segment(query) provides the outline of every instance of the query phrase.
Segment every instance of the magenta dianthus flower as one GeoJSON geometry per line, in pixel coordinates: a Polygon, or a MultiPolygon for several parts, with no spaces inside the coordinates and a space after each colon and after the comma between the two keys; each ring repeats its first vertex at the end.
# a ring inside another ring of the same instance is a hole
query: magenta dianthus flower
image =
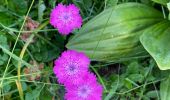
{"type": "Polygon", "coordinates": [[[102,86],[98,83],[97,82],[96,77],[95,75],[91,73],[87,73],[86,75],[82,76],[82,78],[77,85],[70,84],[66,85],[66,89],[67,93],[65,95],[65,99],[68,100],[102,100],[102,93],[103,89],[102,86]]]}
{"type": "Polygon", "coordinates": [[[89,59],[84,53],[78,52],[74,50],[66,50],[68,51],[64,51],[61,55],[61,57],[59,57],[56,61],[55,59],[55,64],[53,70],[56,75],[57,79],[58,77],[58,82],[65,85],[68,84],[72,83],[73,84],[77,84],[81,78],[81,76],[82,76],[88,73],[88,67],[90,63],[90,60],[89,59]]]}
{"type": "Polygon", "coordinates": [[[60,4],[53,9],[50,15],[50,24],[54,26],[54,27],[58,29],[59,32],[63,35],[67,35],[75,29],[80,28],[82,24],[82,20],[81,16],[79,12],[79,8],[74,5],[75,4],[70,4],[67,6],[60,3],[60,4]]]}

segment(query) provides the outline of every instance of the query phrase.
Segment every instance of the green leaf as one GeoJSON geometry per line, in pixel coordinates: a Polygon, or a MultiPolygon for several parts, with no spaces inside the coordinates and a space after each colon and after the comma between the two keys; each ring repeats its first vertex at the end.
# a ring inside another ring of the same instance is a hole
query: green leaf
{"type": "MultiPolygon", "coordinates": [[[[16,59],[12,59],[12,62],[15,67],[18,68],[18,62],[21,60],[16,59]]],[[[18,58],[21,52],[21,49],[15,49],[13,54],[15,54],[18,58]]],[[[24,57],[21,59],[24,61],[28,61],[29,57],[30,56],[26,53],[25,55],[24,53],[24,57]]],[[[21,66],[21,67],[25,66],[24,62],[21,66]]],[[[30,65],[29,62],[28,64],[30,65]]],[[[7,52],[6,51],[6,53],[7,53],[7,52]]]]}
{"type": "Polygon", "coordinates": [[[41,61],[46,62],[53,60],[58,57],[59,53],[59,49],[58,48],[54,48],[48,45],[42,41],[38,41],[34,43],[35,44],[30,45],[30,49],[33,54],[33,55],[37,61],[41,61]]]}
{"type": "Polygon", "coordinates": [[[38,18],[41,23],[43,20],[44,11],[46,10],[46,7],[43,1],[41,0],[39,0],[38,11],[38,18]]]}
{"type": "Polygon", "coordinates": [[[169,96],[170,90],[170,76],[169,78],[161,82],[160,87],[160,92],[161,100],[170,100],[170,94],[169,96]]]}
{"type": "Polygon", "coordinates": [[[138,74],[141,69],[139,68],[141,67],[139,63],[136,61],[134,61],[130,63],[127,68],[127,72],[125,72],[129,75],[130,74],[138,74]]]}
{"type": "MultiPolygon", "coordinates": [[[[8,59],[8,55],[5,53],[4,53],[3,49],[0,48],[0,65],[3,65],[8,59]]],[[[2,46],[6,49],[9,49],[8,42],[7,44],[7,39],[4,35],[0,35],[0,46],[2,46]]]]}
{"type": "Polygon", "coordinates": [[[9,55],[14,59],[18,61],[23,62],[21,63],[27,66],[32,67],[32,65],[31,65],[25,61],[14,54],[9,51],[9,50],[2,46],[1,45],[0,43],[0,50],[1,48],[3,52],[9,55]]]}
{"type": "Polygon", "coordinates": [[[119,0],[106,0],[106,7],[108,8],[109,7],[113,7],[117,5],[118,1],[119,0]]]}
{"type": "Polygon", "coordinates": [[[25,100],[34,100],[33,96],[32,95],[34,94],[32,94],[28,92],[27,94],[26,92],[25,100]]]}
{"type": "Polygon", "coordinates": [[[8,4],[8,8],[12,11],[20,15],[25,15],[27,10],[28,4],[27,6],[28,2],[25,0],[9,0],[8,4]]]}
{"type": "Polygon", "coordinates": [[[162,20],[162,14],[158,11],[152,8],[142,4],[134,3],[125,3],[105,10],[94,18],[85,24],[76,35],[72,37],[66,46],[69,49],[73,49],[79,51],[85,52],[92,60],[103,61],[119,61],[131,59],[133,58],[146,56],[145,50],[144,50],[139,41],[139,37],[145,29],[159,22],[162,20]]]}
{"type": "Polygon", "coordinates": [[[120,79],[120,77],[115,75],[115,79],[113,80],[112,81],[111,86],[109,92],[105,98],[103,99],[105,100],[109,100],[115,95],[116,91],[119,87],[121,84],[119,77],[120,79]]]}
{"type": "MultiPolygon", "coordinates": [[[[0,12],[0,24],[6,25],[7,26],[13,23],[14,23],[12,17],[4,12],[0,12]]],[[[0,25],[0,27],[1,27],[1,26],[0,25]]]]}
{"type": "Polygon", "coordinates": [[[25,98],[25,100],[37,100],[37,98],[39,98],[41,91],[44,87],[43,85],[39,85],[35,88],[37,89],[35,89],[26,93],[25,98]]]}
{"type": "Polygon", "coordinates": [[[158,95],[159,91],[155,90],[151,91],[150,91],[146,93],[146,96],[150,98],[158,98],[158,95]]]}
{"type": "Polygon", "coordinates": [[[0,0],[0,4],[3,5],[4,5],[8,3],[4,0],[0,0]]]}
{"type": "Polygon", "coordinates": [[[170,36],[169,32],[170,30],[169,25],[170,27],[170,22],[166,20],[164,21],[163,21],[157,24],[152,27],[148,28],[143,34],[140,39],[140,40],[144,47],[155,60],[158,66],[161,70],[165,70],[170,69],[170,43],[169,45],[170,36]]]}
{"type": "MultiPolygon", "coordinates": [[[[41,91],[41,93],[40,93],[40,97],[39,96],[40,100],[52,100],[52,94],[50,93],[49,89],[51,87],[43,88],[43,90],[41,91]],[[44,96],[45,95],[45,96],[44,96]]],[[[55,92],[54,92],[55,93],[55,92]]],[[[54,94],[55,95],[55,94],[54,94]]]]}
{"type": "Polygon", "coordinates": [[[170,2],[170,0],[151,0],[157,3],[165,5],[169,2],[170,2]]]}
{"type": "Polygon", "coordinates": [[[86,8],[90,8],[92,5],[92,0],[83,0],[82,4],[83,2],[83,4],[86,8]]]}
{"type": "Polygon", "coordinates": [[[128,76],[128,80],[129,79],[135,82],[140,82],[140,83],[144,80],[144,76],[140,74],[129,74],[128,76]]]}
{"type": "Polygon", "coordinates": [[[11,87],[11,86],[7,81],[3,87],[3,91],[6,93],[8,93],[10,91],[11,87]]]}
{"type": "MultiPolygon", "coordinates": [[[[4,12],[8,10],[4,7],[5,6],[0,5],[0,12],[4,12]]],[[[0,3],[1,3],[1,2],[0,1],[0,3]]]]}
{"type": "Polygon", "coordinates": [[[141,0],[141,4],[142,3],[152,6],[153,2],[150,0],[141,0]]]}

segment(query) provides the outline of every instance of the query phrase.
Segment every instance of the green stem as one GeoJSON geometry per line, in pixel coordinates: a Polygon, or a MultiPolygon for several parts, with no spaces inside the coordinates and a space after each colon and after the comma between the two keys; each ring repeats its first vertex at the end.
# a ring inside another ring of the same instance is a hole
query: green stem
{"type": "Polygon", "coordinates": [[[103,80],[97,71],[93,66],[89,67],[92,68],[93,72],[94,71],[102,85],[105,91],[105,92],[109,92],[108,91],[105,85],[103,80]]]}
{"type": "MultiPolygon", "coordinates": [[[[22,30],[26,21],[26,17],[25,17],[19,32],[15,42],[11,53],[13,54],[14,51],[17,44],[22,30]]],[[[11,59],[11,54],[10,56],[7,63],[4,73],[2,77],[3,78],[5,77],[8,70],[11,59]]],[[[30,6],[26,15],[27,16],[28,16],[31,9],[33,5],[34,1],[35,0],[32,0],[32,2],[30,6]]],[[[3,86],[3,82],[5,81],[2,80],[0,84],[0,88],[4,87],[3,86]]],[[[24,100],[22,96],[21,99],[22,100],[24,100]]]]}
{"type": "MultiPolygon", "coordinates": [[[[23,94],[22,87],[20,80],[21,64],[20,60],[18,63],[18,69],[17,73],[18,79],[16,82],[17,85],[20,90],[19,89],[20,97],[23,98],[23,94]]],[[[24,55],[26,50],[27,50],[27,48],[33,39],[35,35],[36,34],[37,34],[36,32],[35,34],[31,34],[31,35],[28,39],[26,43],[22,49],[21,53],[20,54],[20,58],[22,59],[24,55]]],[[[46,21],[46,22],[40,25],[36,30],[38,30],[44,28],[49,22],[50,21],[46,21]]],[[[22,100],[22,99],[21,98],[21,100],[22,100]]]]}
{"type": "Polygon", "coordinates": [[[164,17],[165,20],[166,18],[166,16],[165,11],[163,6],[161,6],[163,15],[164,17]]]}
{"type": "MultiPolygon", "coordinates": [[[[3,51],[4,52],[10,56],[14,59],[18,61],[23,62],[21,63],[27,66],[30,67],[33,65],[31,65],[17,56],[16,55],[12,53],[8,50],[2,46],[0,44],[0,47],[3,51]]],[[[3,77],[2,76],[2,78],[3,78],[3,77]]]]}
{"type": "MultiPolygon", "coordinates": [[[[21,67],[21,63],[19,60],[18,65],[18,74],[17,72],[18,76],[18,80],[16,80],[16,84],[19,91],[20,99],[23,100],[24,100],[24,96],[21,82],[20,81],[20,71],[21,67]]],[[[19,33],[18,32],[18,36],[15,44],[13,50],[14,51],[16,45],[19,39],[21,32],[21,31],[23,28],[26,21],[28,15],[34,3],[34,0],[32,0],[32,2],[28,10],[27,14],[25,18],[22,26],[19,33]]],[[[20,57],[22,59],[25,52],[24,50],[26,50],[26,49],[29,44],[30,43],[26,43],[26,45],[24,45],[24,47],[21,52],[20,57]]],[[[29,42],[32,40],[30,39],[28,42],[29,42]]],[[[32,39],[34,36],[31,36],[32,39]]],[[[13,52],[12,51],[12,53],[13,53],[13,52]]]]}

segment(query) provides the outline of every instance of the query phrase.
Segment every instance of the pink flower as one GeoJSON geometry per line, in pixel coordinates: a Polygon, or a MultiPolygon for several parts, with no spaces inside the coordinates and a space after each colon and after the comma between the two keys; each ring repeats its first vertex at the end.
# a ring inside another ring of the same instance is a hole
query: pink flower
{"type": "Polygon", "coordinates": [[[58,78],[59,83],[66,85],[67,84],[77,84],[83,75],[88,73],[88,67],[90,63],[90,61],[88,57],[83,53],[72,50],[67,50],[62,53],[61,57],[60,57],[56,60],[55,61],[55,65],[53,69],[54,73],[55,73],[57,78],[58,78]]]}
{"type": "Polygon", "coordinates": [[[68,100],[102,100],[102,93],[103,89],[101,85],[97,83],[96,77],[95,75],[91,73],[87,73],[86,75],[82,76],[82,78],[77,85],[70,84],[66,85],[66,89],[67,93],[65,95],[65,99],[68,100]]]}
{"type": "Polygon", "coordinates": [[[52,25],[56,28],[57,28],[59,32],[63,35],[67,35],[75,29],[80,28],[82,24],[82,19],[80,14],[79,13],[79,8],[78,8],[73,4],[71,4],[67,6],[62,4],[57,4],[59,5],[55,7],[52,11],[50,15],[50,21],[51,25],[52,25]]]}

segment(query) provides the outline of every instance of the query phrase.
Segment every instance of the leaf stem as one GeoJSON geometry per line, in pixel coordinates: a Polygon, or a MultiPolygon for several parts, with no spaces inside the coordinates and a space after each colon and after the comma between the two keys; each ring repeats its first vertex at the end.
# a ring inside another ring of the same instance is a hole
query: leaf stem
{"type": "Polygon", "coordinates": [[[93,71],[94,71],[102,85],[105,91],[105,92],[109,92],[108,91],[103,80],[97,71],[92,65],[91,67],[93,71]]]}
{"type": "MultiPolygon", "coordinates": [[[[17,73],[18,79],[16,82],[17,85],[20,90],[19,89],[20,97],[23,98],[23,95],[22,86],[20,82],[20,77],[21,67],[21,63],[19,60],[18,65],[18,69],[17,73]],[[20,89],[20,87],[21,87],[21,88],[20,89]]],[[[37,31],[35,34],[31,34],[31,35],[28,39],[26,43],[22,49],[21,53],[20,54],[20,59],[22,59],[24,55],[27,48],[33,39],[35,35],[36,33],[37,35],[37,31]]],[[[36,30],[38,30],[44,28],[49,22],[50,21],[46,21],[46,22],[40,25],[36,30]]],[[[21,100],[23,100],[22,98],[21,100]]]]}
{"type": "MultiPolygon", "coordinates": [[[[21,31],[23,28],[26,21],[26,17],[25,17],[19,32],[18,34],[15,42],[11,52],[13,54],[14,51],[19,39],[21,32],[21,31]]],[[[2,89],[4,80],[3,80],[5,77],[8,70],[11,59],[11,54],[10,56],[7,63],[4,73],[2,77],[2,80],[0,84],[0,89],[2,89]]],[[[27,12],[26,16],[28,16],[31,9],[33,5],[34,1],[35,0],[32,0],[31,4],[27,12]]],[[[23,97],[20,96],[21,100],[24,100],[23,97]]]]}

